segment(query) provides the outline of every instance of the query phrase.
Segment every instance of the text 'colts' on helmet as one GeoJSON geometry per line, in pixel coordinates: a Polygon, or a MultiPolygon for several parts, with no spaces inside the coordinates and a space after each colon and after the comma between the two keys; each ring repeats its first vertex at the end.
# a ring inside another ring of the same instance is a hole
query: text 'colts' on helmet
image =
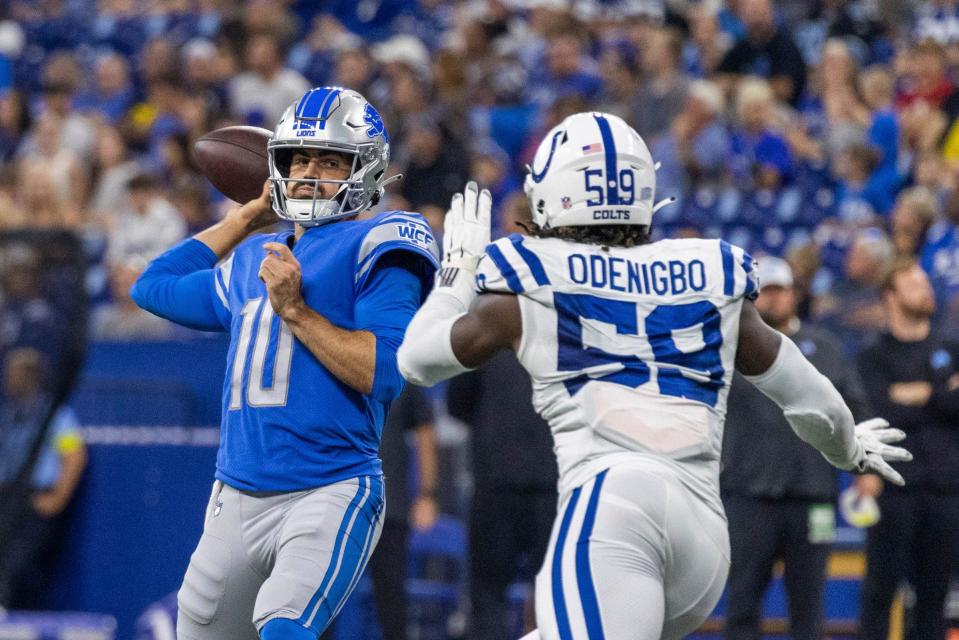
{"type": "Polygon", "coordinates": [[[268,143],[268,157],[273,207],[279,217],[308,227],[315,226],[340,218],[355,215],[376,204],[382,195],[390,153],[389,139],[382,120],[376,109],[358,92],[338,87],[321,87],[310,90],[285,111],[268,143]],[[323,180],[308,178],[291,180],[289,176],[292,157],[296,150],[323,150],[348,154],[353,158],[350,173],[344,180],[323,180]],[[292,183],[312,183],[315,187],[312,198],[300,199],[287,197],[287,184],[292,183]],[[332,199],[318,198],[320,182],[339,185],[332,199]]]}
{"type": "Polygon", "coordinates": [[[648,148],[641,136],[617,115],[595,112],[572,114],[549,132],[538,147],[524,184],[524,189],[529,199],[534,222],[541,228],[618,224],[650,226],[653,213],[671,200],[654,203],[656,180],[655,167],[648,148]]]}

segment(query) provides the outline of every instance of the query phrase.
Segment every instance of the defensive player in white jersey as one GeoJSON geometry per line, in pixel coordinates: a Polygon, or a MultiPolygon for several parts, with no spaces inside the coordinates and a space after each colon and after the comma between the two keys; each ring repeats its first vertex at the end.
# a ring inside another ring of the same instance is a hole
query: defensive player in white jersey
{"type": "Polygon", "coordinates": [[[726,399],[734,367],[782,407],[793,429],[840,469],[875,472],[898,484],[903,479],[885,460],[909,460],[909,452],[886,444],[904,437],[879,418],[857,425],[834,386],[808,363],[793,343],[763,323],[751,301],[758,291],[753,260],[744,250],[719,240],[648,240],[654,207],[655,168],[642,138],[617,116],[581,112],[564,120],[541,142],[525,185],[533,213],[532,237],[512,236],[489,244],[491,196],[471,183],[455,198],[445,223],[444,262],[433,292],[410,324],[398,355],[401,373],[412,382],[428,386],[479,365],[499,349],[513,348],[533,380],[535,407],[551,425],[560,469],[560,502],[550,547],[536,582],[536,615],[539,629],[528,637],[549,640],[678,638],[696,629],[713,609],[723,589],[729,562],[729,545],[719,489],[719,464],[726,399]]]}

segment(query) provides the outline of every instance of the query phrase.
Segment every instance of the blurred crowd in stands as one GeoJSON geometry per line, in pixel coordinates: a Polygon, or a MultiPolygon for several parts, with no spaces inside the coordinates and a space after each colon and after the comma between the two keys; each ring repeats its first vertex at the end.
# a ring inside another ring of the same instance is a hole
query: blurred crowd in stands
{"type": "Polygon", "coordinates": [[[438,223],[452,194],[471,175],[495,194],[497,230],[507,232],[525,207],[521,187],[525,166],[542,134],[569,113],[594,108],[620,114],[646,138],[657,162],[659,196],[674,195],[678,201],[656,215],[656,236],[721,236],[755,253],[785,256],[796,273],[802,316],[824,320],[840,333],[852,352],[884,323],[877,278],[896,256],[915,255],[929,274],[936,292],[938,325],[949,335],[959,334],[959,91],[954,80],[959,62],[959,2],[894,2],[890,0],[823,0],[797,3],[768,0],[621,0],[616,1],[512,0],[349,2],[186,0],[10,0],[0,10],[0,228],[35,226],[73,229],[83,238],[90,265],[86,285],[93,307],[90,329],[94,338],[173,337],[179,330],[135,309],[126,292],[144,263],[179,239],[212,223],[231,205],[198,172],[191,158],[192,140],[215,128],[235,123],[272,127],[283,109],[311,86],[330,84],[354,87],[378,106],[392,136],[393,170],[406,176],[379,207],[419,210],[438,223]]]}

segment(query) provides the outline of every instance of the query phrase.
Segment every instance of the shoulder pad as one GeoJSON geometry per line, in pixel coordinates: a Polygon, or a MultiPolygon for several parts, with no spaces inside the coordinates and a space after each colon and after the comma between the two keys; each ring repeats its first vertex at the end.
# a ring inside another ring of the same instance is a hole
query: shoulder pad
{"type": "Polygon", "coordinates": [[[434,271],[439,265],[439,248],[428,224],[420,214],[398,211],[385,214],[374,220],[372,225],[366,233],[361,244],[357,255],[355,281],[358,285],[363,280],[377,260],[389,251],[398,250],[409,251],[426,259],[434,271]]]}
{"type": "Polygon", "coordinates": [[[718,240],[721,255],[724,278],[724,295],[731,297],[744,297],[753,301],[758,295],[759,289],[758,272],[755,261],[750,254],[740,247],[728,243],[724,240],[718,240]]]}
{"type": "Polygon", "coordinates": [[[486,251],[479,264],[476,276],[476,291],[481,292],[501,292],[518,294],[551,284],[539,257],[524,244],[524,235],[513,234],[508,237],[499,239],[488,245],[486,251]]]}

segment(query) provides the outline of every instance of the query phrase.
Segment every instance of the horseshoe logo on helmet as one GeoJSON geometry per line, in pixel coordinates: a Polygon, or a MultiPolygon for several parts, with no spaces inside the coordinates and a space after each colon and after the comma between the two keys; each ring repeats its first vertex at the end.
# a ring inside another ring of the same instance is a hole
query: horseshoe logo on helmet
{"type": "Polygon", "coordinates": [[[540,183],[545,177],[549,169],[556,150],[558,138],[566,133],[564,131],[558,131],[554,133],[551,143],[549,155],[541,172],[537,172],[531,165],[530,168],[531,177],[535,183],[540,183]]]}

